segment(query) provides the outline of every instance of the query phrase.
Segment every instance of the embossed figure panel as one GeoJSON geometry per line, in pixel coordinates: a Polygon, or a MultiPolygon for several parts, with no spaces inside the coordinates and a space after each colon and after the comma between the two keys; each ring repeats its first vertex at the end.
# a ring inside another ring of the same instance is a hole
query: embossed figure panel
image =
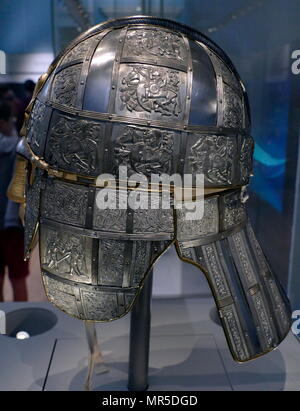
{"type": "Polygon", "coordinates": [[[273,308],[275,309],[278,314],[275,319],[282,333],[289,327],[290,317],[290,313],[287,307],[287,301],[286,297],[282,293],[282,289],[278,282],[277,278],[272,275],[272,271],[260,246],[257,240],[253,230],[250,224],[248,223],[246,228],[246,232],[250,242],[250,246],[253,251],[261,273],[263,279],[266,285],[268,292],[271,296],[273,308]]]}
{"type": "Polygon", "coordinates": [[[90,320],[103,321],[109,321],[110,319],[119,317],[125,310],[125,307],[119,307],[118,302],[117,296],[117,292],[111,292],[111,293],[99,291],[89,291],[83,290],[81,293],[84,311],[86,318],[90,320]]]}
{"type": "Polygon", "coordinates": [[[41,156],[43,155],[44,145],[45,143],[48,124],[48,120],[46,117],[46,112],[47,108],[46,105],[38,100],[36,100],[32,111],[29,119],[28,126],[27,140],[32,150],[36,155],[41,156]]]}
{"type": "Polygon", "coordinates": [[[221,61],[220,65],[223,81],[231,87],[236,88],[234,89],[242,95],[242,89],[241,84],[239,81],[229,68],[222,62],[221,61]]]}
{"type": "Polygon", "coordinates": [[[108,113],[108,105],[112,84],[112,74],[118,48],[122,44],[119,42],[121,29],[116,29],[108,32],[102,39],[96,48],[92,57],[91,57],[89,69],[87,75],[82,105],[83,109],[95,112],[104,113],[108,113]]]}
{"type": "Polygon", "coordinates": [[[239,157],[240,165],[240,177],[243,184],[248,184],[250,178],[252,173],[254,142],[252,138],[251,137],[247,137],[243,139],[242,138],[239,157]]]}
{"type": "Polygon", "coordinates": [[[93,228],[99,230],[103,231],[116,232],[126,232],[126,227],[127,209],[120,209],[120,204],[119,199],[123,198],[123,199],[127,204],[127,191],[117,191],[116,193],[107,189],[96,189],[95,203],[93,213],[93,228]],[[107,208],[104,208],[106,204],[107,208]]]}
{"type": "Polygon", "coordinates": [[[41,213],[42,217],[56,221],[82,227],[84,226],[86,217],[88,194],[88,189],[83,186],[70,183],[65,183],[48,179],[47,184],[43,193],[42,200],[41,213]]]}
{"type": "Polygon", "coordinates": [[[75,234],[70,231],[48,227],[44,223],[41,228],[41,265],[43,269],[58,276],[71,280],[86,283],[91,283],[91,263],[92,239],[79,234],[75,234]]]}
{"type": "Polygon", "coordinates": [[[206,244],[201,247],[201,255],[203,255],[203,259],[206,267],[210,274],[210,277],[213,282],[217,295],[218,299],[221,300],[225,298],[231,297],[231,294],[227,280],[222,267],[216,246],[213,242],[210,244],[206,244]]]}
{"type": "Polygon", "coordinates": [[[116,233],[140,234],[151,234],[159,236],[163,233],[167,233],[167,238],[174,233],[173,216],[173,211],[169,202],[169,209],[162,209],[162,197],[158,194],[152,196],[142,191],[132,190],[116,190],[104,189],[97,189],[94,209],[93,228],[97,230],[116,233]],[[123,208],[127,205],[127,209],[123,208]]]}
{"type": "Polygon", "coordinates": [[[234,91],[234,89],[228,86],[224,82],[223,89],[224,93],[223,100],[223,127],[242,129],[244,126],[244,116],[243,103],[242,99],[239,94],[234,91]]]}
{"type": "Polygon", "coordinates": [[[66,54],[61,63],[61,65],[72,62],[73,61],[79,59],[84,59],[93,43],[95,42],[95,37],[93,36],[89,38],[83,41],[82,41],[74,47],[66,54]]]}
{"type": "Polygon", "coordinates": [[[98,277],[98,284],[102,286],[123,287],[124,291],[128,287],[137,287],[146,275],[150,265],[164,250],[170,243],[169,241],[156,241],[154,242],[142,240],[114,240],[108,239],[99,241],[99,254],[98,277]]]}
{"type": "Polygon", "coordinates": [[[240,195],[240,191],[235,191],[237,192],[230,193],[226,195],[222,196],[221,214],[221,218],[222,230],[226,230],[237,225],[242,223],[246,221],[246,217],[247,217],[245,204],[241,202],[240,195]]]}
{"type": "Polygon", "coordinates": [[[109,285],[111,286],[122,287],[123,281],[123,276],[125,269],[125,258],[124,254],[126,243],[125,241],[109,240],[99,240],[99,254],[98,277],[98,285],[109,285]]]}
{"type": "Polygon", "coordinates": [[[177,221],[177,240],[184,241],[194,239],[204,236],[218,233],[219,229],[219,221],[218,200],[217,197],[209,198],[204,200],[204,213],[202,218],[194,220],[187,219],[187,213],[191,213],[192,210],[184,207],[180,209],[175,210],[177,221]]]}
{"type": "Polygon", "coordinates": [[[79,315],[76,302],[76,298],[73,291],[73,287],[51,278],[46,275],[42,273],[46,294],[50,302],[66,313],[75,317],[79,317],[79,315]]]}
{"type": "Polygon", "coordinates": [[[171,241],[147,241],[143,240],[141,241],[134,241],[133,246],[133,255],[132,264],[130,268],[130,286],[140,286],[146,275],[149,272],[151,264],[171,245],[171,241]]]}
{"type": "Polygon", "coordinates": [[[229,236],[228,241],[229,248],[232,254],[235,264],[238,268],[241,282],[245,291],[247,292],[247,298],[252,312],[253,318],[257,325],[257,333],[263,350],[267,350],[278,344],[278,331],[277,331],[274,323],[276,315],[272,315],[270,311],[272,308],[268,303],[260,274],[250,252],[249,242],[244,230],[229,236]]]}
{"type": "Polygon", "coordinates": [[[138,64],[121,64],[119,72],[119,79],[115,107],[115,113],[123,116],[138,117],[145,119],[161,120],[171,122],[178,122],[182,121],[185,113],[186,91],[186,73],[180,72],[169,68],[138,64]]]}
{"type": "Polygon", "coordinates": [[[242,95],[243,92],[240,81],[237,78],[233,73],[222,60],[218,57],[217,57],[215,53],[211,53],[210,57],[212,60],[216,70],[221,76],[224,83],[225,83],[231,87],[235,88],[235,89],[238,93],[242,95]]]}
{"type": "Polygon", "coordinates": [[[154,197],[151,204],[151,200],[149,197],[149,209],[145,210],[141,209],[134,210],[133,217],[133,224],[135,233],[174,233],[173,212],[172,208],[168,209],[162,209],[160,203],[161,205],[161,198],[157,197],[157,198],[154,197]],[[152,207],[159,207],[156,209],[150,208],[150,204],[152,207]]]}
{"type": "Polygon", "coordinates": [[[103,141],[104,131],[104,124],[102,123],[73,117],[60,114],[55,112],[52,119],[46,149],[46,160],[58,168],[84,175],[98,175],[100,166],[99,161],[99,147],[103,141]]]}
{"type": "Polygon", "coordinates": [[[146,273],[149,266],[150,260],[155,257],[152,250],[152,243],[149,241],[135,241],[133,251],[133,259],[131,267],[130,278],[130,284],[133,286],[138,286],[146,273]]]}
{"type": "Polygon", "coordinates": [[[241,327],[240,320],[237,313],[234,304],[225,307],[221,310],[221,314],[228,334],[231,345],[231,349],[236,359],[241,362],[249,360],[251,357],[245,338],[245,335],[241,327]]]}
{"type": "Polygon", "coordinates": [[[186,64],[188,54],[182,35],[179,33],[171,32],[166,30],[151,28],[140,28],[128,31],[123,52],[123,57],[142,57],[148,60],[158,61],[161,60],[168,60],[173,63],[179,63],[186,64]]]}
{"type": "Polygon", "coordinates": [[[53,81],[52,88],[51,98],[53,102],[68,106],[69,107],[75,107],[79,81],[80,78],[82,65],[81,64],[77,64],[66,68],[62,70],[56,74],[53,81]]]}
{"type": "Polygon", "coordinates": [[[240,231],[229,236],[228,241],[229,246],[231,250],[235,262],[239,269],[241,279],[244,284],[244,288],[248,289],[255,286],[257,284],[258,280],[257,274],[255,268],[253,261],[250,260],[249,256],[249,252],[246,241],[243,231],[240,231]]]}
{"type": "Polygon", "coordinates": [[[191,104],[189,118],[189,125],[212,126],[216,126],[217,122],[217,102],[218,98],[217,93],[217,88],[216,75],[211,61],[205,49],[201,45],[190,40],[189,42],[192,61],[192,85],[191,104]]]}
{"type": "Polygon", "coordinates": [[[238,143],[238,136],[210,135],[193,134],[188,136],[187,144],[185,173],[204,174],[205,186],[221,186],[235,184],[239,176],[236,171],[236,159],[238,143]]]}
{"type": "Polygon", "coordinates": [[[149,176],[152,174],[159,174],[161,173],[172,174],[174,158],[174,152],[176,149],[176,143],[175,138],[179,139],[180,135],[172,131],[141,127],[127,126],[116,128],[114,142],[114,161],[116,172],[120,166],[126,166],[128,171],[128,175],[139,173],[149,176]]]}
{"type": "Polygon", "coordinates": [[[252,301],[254,305],[261,329],[260,336],[262,341],[262,345],[264,345],[264,349],[267,350],[271,348],[276,346],[276,332],[274,328],[273,322],[273,318],[270,318],[270,313],[267,307],[267,304],[264,298],[262,293],[259,291],[252,296],[252,301]]]}

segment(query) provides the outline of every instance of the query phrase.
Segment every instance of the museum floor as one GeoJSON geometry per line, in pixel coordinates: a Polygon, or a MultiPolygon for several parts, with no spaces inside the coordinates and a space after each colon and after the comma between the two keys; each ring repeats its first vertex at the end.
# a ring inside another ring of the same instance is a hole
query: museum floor
{"type": "MultiPolygon", "coordinates": [[[[278,349],[260,359],[241,365],[233,362],[227,347],[222,330],[213,320],[213,302],[211,298],[195,298],[177,299],[154,299],[152,303],[152,319],[149,385],[150,390],[300,390],[300,345],[291,333],[278,349]]],[[[67,316],[47,303],[1,303],[0,309],[8,313],[21,308],[35,308],[51,310],[57,317],[57,323],[49,331],[25,340],[19,340],[6,336],[0,336],[0,390],[82,390],[86,373],[88,350],[83,327],[80,321],[67,316]]],[[[97,325],[98,335],[109,372],[94,377],[93,390],[126,390],[127,382],[129,315],[115,322],[97,325]]]]}

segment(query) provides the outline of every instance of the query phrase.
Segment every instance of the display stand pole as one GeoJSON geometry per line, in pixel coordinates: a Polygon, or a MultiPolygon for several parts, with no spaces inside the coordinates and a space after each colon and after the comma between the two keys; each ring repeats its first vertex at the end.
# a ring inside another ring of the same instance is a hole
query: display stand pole
{"type": "Polygon", "coordinates": [[[90,353],[88,362],[87,375],[85,381],[85,390],[91,391],[92,387],[92,381],[94,373],[99,374],[105,373],[109,371],[105,364],[102,355],[97,337],[97,333],[94,321],[92,322],[84,321],[87,341],[88,343],[90,353]]]}
{"type": "Polygon", "coordinates": [[[152,287],[152,282],[153,272],[152,270],[148,275],[131,313],[130,336],[129,361],[128,390],[133,391],[145,391],[148,387],[148,374],[149,356],[150,336],[151,314],[150,305],[151,307],[152,287]]]}

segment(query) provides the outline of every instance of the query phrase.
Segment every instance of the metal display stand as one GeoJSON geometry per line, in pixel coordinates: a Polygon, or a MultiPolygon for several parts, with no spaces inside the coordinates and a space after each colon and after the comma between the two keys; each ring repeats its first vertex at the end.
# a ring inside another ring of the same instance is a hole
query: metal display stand
{"type": "Polygon", "coordinates": [[[148,374],[149,356],[150,336],[151,314],[152,281],[153,273],[152,270],[150,271],[138,298],[131,313],[130,337],[129,360],[128,387],[129,391],[145,391],[148,387],[148,374]]]}
{"type": "MultiPolygon", "coordinates": [[[[129,360],[128,387],[129,391],[145,391],[148,387],[148,375],[149,353],[150,339],[151,311],[152,283],[153,271],[151,270],[138,297],[131,313],[130,334],[129,360]]],[[[92,388],[92,382],[94,373],[99,374],[109,371],[104,362],[98,341],[95,323],[91,322],[85,321],[85,331],[90,353],[87,374],[85,382],[85,390],[90,391],[92,388]]]]}
{"type": "Polygon", "coordinates": [[[98,341],[95,323],[86,321],[84,321],[87,341],[88,343],[90,353],[89,357],[88,368],[87,374],[85,382],[85,390],[89,392],[92,388],[92,381],[94,373],[99,374],[103,373],[108,372],[108,370],[104,362],[98,341]]]}

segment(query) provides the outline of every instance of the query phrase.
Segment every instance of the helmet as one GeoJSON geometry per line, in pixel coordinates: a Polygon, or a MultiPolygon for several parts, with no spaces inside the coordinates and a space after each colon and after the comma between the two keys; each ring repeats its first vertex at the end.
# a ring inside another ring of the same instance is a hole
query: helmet
{"type": "Polygon", "coordinates": [[[109,321],[119,318],[130,310],[152,265],[171,245],[175,244],[179,258],[200,268],[209,282],[231,352],[235,360],[244,362],[274,349],[288,333],[290,325],[290,311],[287,299],[268,263],[248,221],[245,205],[247,198],[245,190],[252,172],[253,141],[250,135],[250,122],[247,95],[237,72],[226,54],[208,38],[193,29],[168,20],[149,17],[131,17],[107,22],[91,28],[72,43],[54,62],[39,82],[28,110],[23,130],[24,138],[18,150],[28,161],[25,225],[27,257],[39,231],[41,271],[48,299],[66,313],[84,320],[109,321]],[[176,195],[176,182],[168,187],[161,182],[148,186],[152,175],[160,178],[164,175],[191,176],[191,196],[183,200],[176,195]],[[121,207],[133,197],[135,201],[150,194],[154,207],[121,207]],[[188,204],[200,205],[201,201],[205,204],[202,218],[190,219],[188,204]],[[194,193],[197,175],[201,175],[204,183],[204,200],[194,193]],[[97,203],[105,198],[119,207],[100,208],[97,203]],[[167,195],[171,198],[170,208],[160,206],[167,195]],[[114,197],[116,185],[119,190],[118,198],[114,197]],[[117,173],[126,169],[126,176],[117,173]]]}

